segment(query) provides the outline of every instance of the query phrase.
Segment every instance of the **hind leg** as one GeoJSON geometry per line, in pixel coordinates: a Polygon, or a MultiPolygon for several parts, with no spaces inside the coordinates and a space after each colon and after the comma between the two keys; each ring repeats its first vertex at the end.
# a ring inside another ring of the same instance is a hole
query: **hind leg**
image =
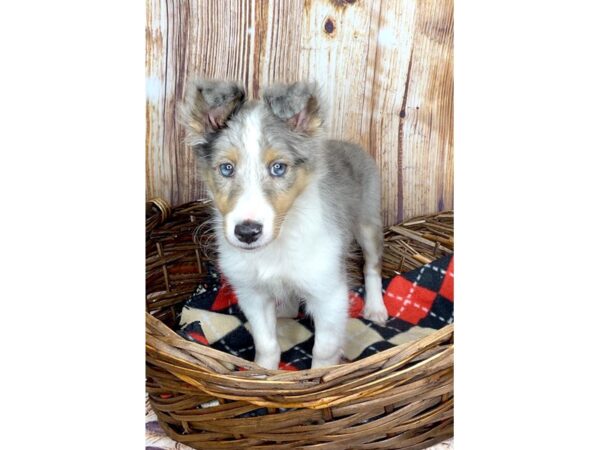
{"type": "Polygon", "coordinates": [[[363,269],[365,280],[366,295],[363,313],[363,317],[379,324],[384,324],[388,318],[388,314],[382,298],[381,264],[383,252],[383,236],[382,227],[380,222],[363,222],[357,226],[356,237],[363,251],[365,262],[363,269]]]}

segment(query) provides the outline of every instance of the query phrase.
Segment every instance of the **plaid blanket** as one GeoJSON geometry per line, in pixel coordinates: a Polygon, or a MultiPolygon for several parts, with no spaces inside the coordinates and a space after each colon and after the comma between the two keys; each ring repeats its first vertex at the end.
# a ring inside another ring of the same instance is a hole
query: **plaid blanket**
{"type": "MultiPolygon", "coordinates": [[[[394,346],[418,339],[453,322],[453,255],[449,255],[407,273],[383,280],[384,302],[387,308],[389,317],[385,325],[381,326],[362,317],[364,286],[353,288],[349,293],[349,308],[350,314],[343,354],[348,361],[360,359],[394,346]]],[[[254,346],[247,322],[237,303],[236,296],[229,284],[213,269],[186,302],[181,313],[179,334],[185,338],[249,360],[254,360],[254,346]]],[[[280,370],[301,370],[310,368],[312,358],[311,353],[314,342],[314,325],[301,306],[297,319],[278,319],[277,330],[278,338],[282,351],[280,370]]]]}

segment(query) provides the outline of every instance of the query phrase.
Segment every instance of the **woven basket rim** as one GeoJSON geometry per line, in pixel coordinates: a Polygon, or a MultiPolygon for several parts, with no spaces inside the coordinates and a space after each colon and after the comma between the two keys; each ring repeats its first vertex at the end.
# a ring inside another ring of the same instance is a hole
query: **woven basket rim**
{"type": "MultiPolygon", "coordinates": [[[[292,378],[304,379],[308,378],[322,378],[326,374],[330,374],[325,380],[333,378],[332,374],[339,376],[379,362],[389,358],[412,347],[417,347],[416,343],[444,340],[450,337],[454,331],[454,323],[447,325],[423,338],[395,346],[378,352],[372,355],[360,359],[322,368],[293,371],[279,369],[271,370],[262,367],[253,362],[197,342],[192,342],[182,337],[165,325],[158,319],[146,312],[146,319],[147,323],[146,332],[148,336],[148,324],[160,323],[169,330],[169,341],[173,344],[180,344],[186,346],[191,343],[204,349],[208,347],[216,354],[229,360],[235,365],[256,371],[256,376],[263,375],[262,381],[282,381],[279,376],[285,374],[292,378]]],[[[233,369],[228,375],[216,374],[216,376],[244,380],[248,379],[247,372],[233,369]]]]}

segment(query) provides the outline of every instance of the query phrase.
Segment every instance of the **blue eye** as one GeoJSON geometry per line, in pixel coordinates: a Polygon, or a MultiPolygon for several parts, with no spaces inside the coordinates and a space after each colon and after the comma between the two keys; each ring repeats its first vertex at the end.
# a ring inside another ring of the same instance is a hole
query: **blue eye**
{"type": "Polygon", "coordinates": [[[234,166],[230,163],[224,163],[219,165],[219,169],[221,174],[225,177],[231,177],[233,174],[234,170],[234,166]]]}
{"type": "Polygon", "coordinates": [[[286,173],[287,169],[287,164],[281,163],[275,163],[270,166],[270,174],[275,177],[279,177],[283,176],[286,173]]]}

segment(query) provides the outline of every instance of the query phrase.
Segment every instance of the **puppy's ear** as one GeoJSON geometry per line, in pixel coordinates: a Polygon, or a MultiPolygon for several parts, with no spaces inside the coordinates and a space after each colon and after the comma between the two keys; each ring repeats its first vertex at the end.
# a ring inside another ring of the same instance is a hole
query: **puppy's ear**
{"type": "Polygon", "coordinates": [[[180,120],[186,128],[186,139],[188,144],[194,145],[206,143],[205,135],[226,127],[227,122],[239,109],[245,100],[245,93],[242,87],[232,82],[209,80],[198,80],[191,82],[188,86],[184,102],[180,108],[180,120]]]}
{"type": "Polygon", "coordinates": [[[291,130],[309,135],[314,135],[322,129],[324,123],[322,110],[318,96],[318,86],[314,83],[295,83],[290,85],[275,85],[267,88],[263,94],[263,98],[267,106],[275,116],[286,123],[291,130]]]}

